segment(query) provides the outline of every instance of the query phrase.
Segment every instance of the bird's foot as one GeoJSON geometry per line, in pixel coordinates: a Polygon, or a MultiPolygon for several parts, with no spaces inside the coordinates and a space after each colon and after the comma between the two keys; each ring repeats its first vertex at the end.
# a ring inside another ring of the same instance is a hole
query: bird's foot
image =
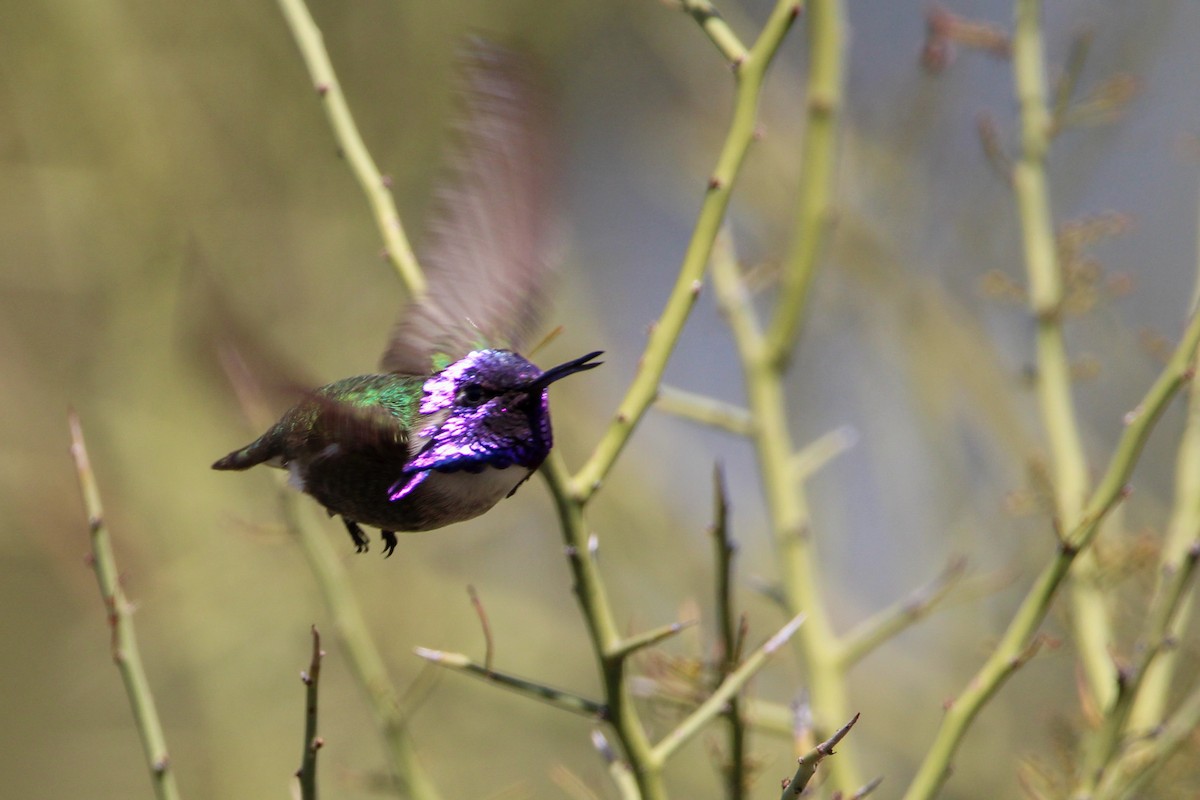
{"type": "Polygon", "coordinates": [[[356,548],[356,552],[360,553],[367,552],[369,548],[369,540],[360,527],[355,521],[342,517],[345,526],[356,548]]]}
{"type": "Polygon", "coordinates": [[[385,547],[383,553],[385,558],[389,557],[393,554],[398,542],[395,532],[384,530],[381,532],[385,547]]]}

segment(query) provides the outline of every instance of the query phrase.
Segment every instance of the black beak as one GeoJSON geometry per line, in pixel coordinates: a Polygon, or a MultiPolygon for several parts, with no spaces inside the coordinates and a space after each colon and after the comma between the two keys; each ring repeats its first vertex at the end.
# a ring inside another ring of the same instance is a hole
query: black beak
{"type": "Polygon", "coordinates": [[[589,370],[601,365],[604,362],[592,361],[601,355],[604,351],[595,351],[576,359],[558,365],[546,370],[537,378],[528,384],[528,392],[539,392],[550,384],[569,375],[579,372],[589,370]]]}

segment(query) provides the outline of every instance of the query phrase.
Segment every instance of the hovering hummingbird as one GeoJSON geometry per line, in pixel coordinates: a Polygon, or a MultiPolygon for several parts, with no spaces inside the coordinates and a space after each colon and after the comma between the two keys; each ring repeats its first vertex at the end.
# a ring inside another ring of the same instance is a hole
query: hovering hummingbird
{"type": "Polygon", "coordinates": [[[261,463],[287,469],[292,483],[342,519],[359,553],[369,548],[361,524],[380,528],[388,556],[395,550],[397,531],[424,531],[476,517],[515,491],[547,457],[552,445],[547,387],[565,376],[599,366],[599,350],[543,371],[516,352],[526,342],[546,298],[551,269],[551,214],[548,209],[550,152],[543,139],[545,127],[527,67],[511,52],[473,41],[463,60],[465,110],[451,180],[442,186],[423,261],[430,282],[427,292],[409,304],[395,326],[381,363],[382,373],[343,379],[309,392],[260,438],[212,464],[217,470],[243,470],[261,463]]]}

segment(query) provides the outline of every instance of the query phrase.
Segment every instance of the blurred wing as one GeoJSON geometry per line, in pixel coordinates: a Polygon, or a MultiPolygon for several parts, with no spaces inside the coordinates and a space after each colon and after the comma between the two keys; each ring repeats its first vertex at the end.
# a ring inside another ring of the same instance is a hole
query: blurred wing
{"type": "Polygon", "coordinates": [[[394,329],[381,363],[385,371],[427,375],[439,354],[454,360],[481,346],[520,348],[528,342],[550,288],[555,224],[549,209],[551,161],[542,94],[535,90],[530,66],[515,54],[478,40],[471,40],[463,56],[464,117],[456,127],[458,147],[452,161],[451,179],[438,189],[435,213],[421,260],[430,283],[426,294],[408,305],[394,329]]]}

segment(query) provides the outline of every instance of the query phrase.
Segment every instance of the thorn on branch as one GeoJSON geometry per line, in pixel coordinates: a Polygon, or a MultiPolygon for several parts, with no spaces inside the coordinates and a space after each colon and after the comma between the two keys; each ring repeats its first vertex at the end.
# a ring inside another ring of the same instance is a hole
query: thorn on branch
{"type": "Polygon", "coordinates": [[[881,785],[883,781],[883,777],[879,776],[870,781],[854,793],[848,800],[860,800],[870,794],[881,785]]]}
{"type": "Polygon", "coordinates": [[[999,127],[993,115],[988,111],[983,111],[978,114],[976,121],[977,132],[982,149],[988,164],[998,176],[1006,183],[1011,185],[1013,164],[1012,158],[1002,144],[999,131],[999,127]]]}
{"type": "Polygon", "coordinates": [[[940,6],[933,6],[926,14],[926,38],[921,51],[920,64],[930,73],[941,73],[953,63],[957,55],[956,46],[984,52],[995,58],[1003,60],[1011,56],[1011,36],[1002,28],[994,24],[969,19],[955,14],[940,6]]]}
{"type": "Polygon", "coordinates": [[[795,775],[790,779],[786,779],[782,782],[783,790],[782,800],[786,800],[790,797],[797,797],[802,794],[813,776],[819,763],[825,758],[835,754],[835,748],[849,732],[861,717],[857,712],[852,719],[829,738],[819,744],[797,760],[798,765],[795,775]]]}
{"type": "Polygon", "coordinates": [[[467,590],[469,597],[480,623],[485,642],[485,648],[484,669],[489,675],[492,671],[494,648],[494,643],[487,613],[473,585],[468,585],[467,590]]]}

